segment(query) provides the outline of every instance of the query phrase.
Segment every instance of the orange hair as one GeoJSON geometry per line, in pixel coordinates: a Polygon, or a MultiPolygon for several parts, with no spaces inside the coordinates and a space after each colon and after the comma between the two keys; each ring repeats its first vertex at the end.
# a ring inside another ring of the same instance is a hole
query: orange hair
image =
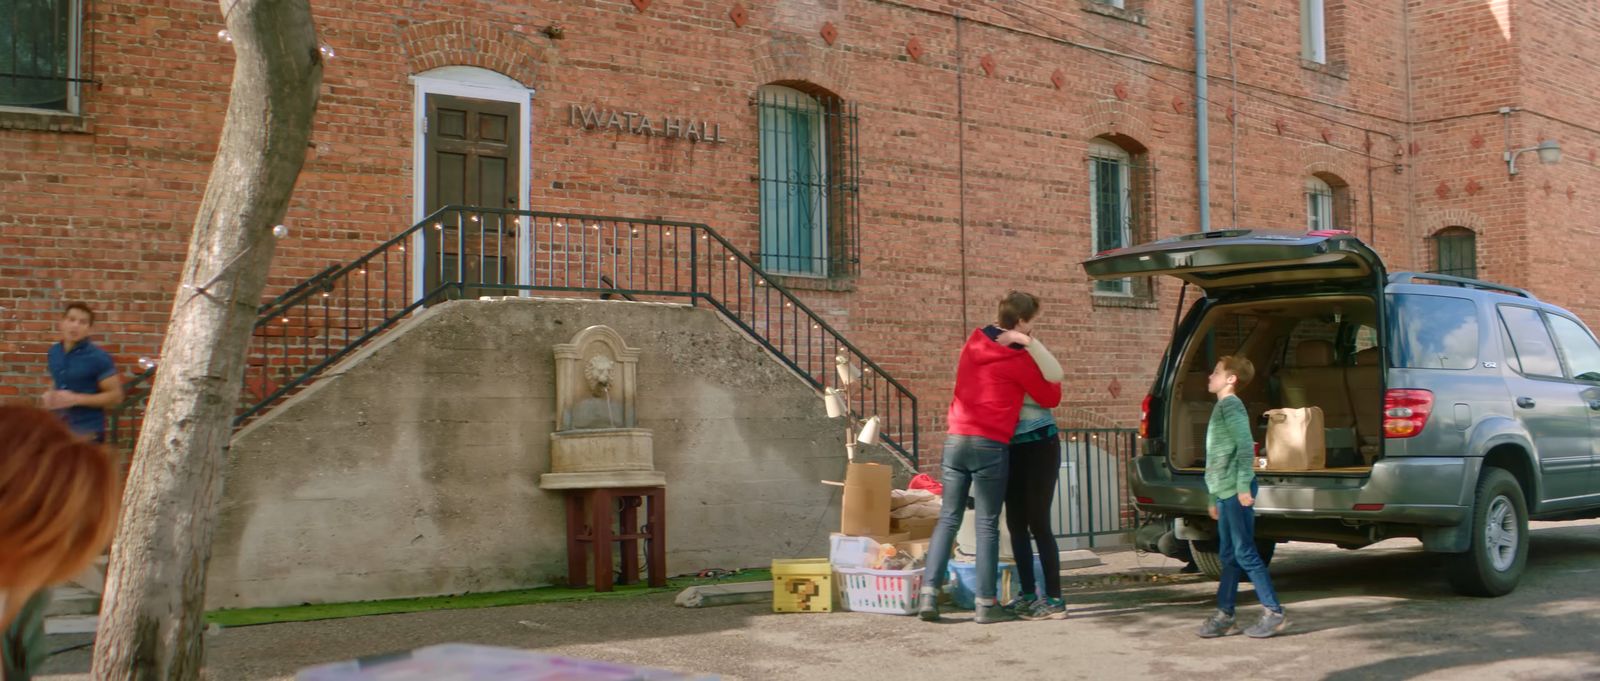
{"type": "Polygon", "coordinates": [[[120,481],[108,450],[77,436],[50,412],[28,406],[0,406],[0,590],[6,597],[0,615],[0,627],[6,626],[33,593],[44,587],[72,578],[96,558],[112,539],[120,504],[120,481]]]}

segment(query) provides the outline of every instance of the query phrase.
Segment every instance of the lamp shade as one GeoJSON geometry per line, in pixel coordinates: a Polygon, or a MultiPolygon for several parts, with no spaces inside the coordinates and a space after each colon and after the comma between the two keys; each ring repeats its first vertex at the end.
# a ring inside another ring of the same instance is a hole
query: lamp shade
{"type": "Polygon", "coordinates": [[[823,395],[828,417],[831,418],[837,418],[843,415],[846,411],[844,397],[837,389],[831,388],[827,388],[823,395]]]}
{"type": "Polygon", "coordinates": [[[862,376],[860,369],[850,363],[848,359],[844,354],[836,356],[836,369],[841,385],[851,385],[862,376]]]}
{"type": "Polygon", "coordinates": [[[1558,142],[1554,140],[1544,140],[1537,146],[1537,153],[1542,164],[1554,164],[1559,162],[1562,158],[1562,154],[1560,146],[1558,142]]]}
{"type": "Polygon", "coordinates": [[[866,421],[861,430],[857,438],[858,442],[863,444],[874,445],[879,442],[880,427],[880,420],[878,416],[873,416],[866,421]]]}

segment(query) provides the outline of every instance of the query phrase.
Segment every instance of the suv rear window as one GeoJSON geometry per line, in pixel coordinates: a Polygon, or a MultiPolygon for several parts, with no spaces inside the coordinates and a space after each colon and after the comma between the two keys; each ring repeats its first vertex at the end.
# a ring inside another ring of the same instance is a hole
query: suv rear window
{"type": "Polygon", "coordinates": [[[1390,311],[1393,343],[1390,350],[1392,366],[1401,368],[1461,370],[1475,368],[1479,357],[1479,319],[1477,305],[1469,299],[1422,294],[1396,294],[1391,297],[1390,311]]]}

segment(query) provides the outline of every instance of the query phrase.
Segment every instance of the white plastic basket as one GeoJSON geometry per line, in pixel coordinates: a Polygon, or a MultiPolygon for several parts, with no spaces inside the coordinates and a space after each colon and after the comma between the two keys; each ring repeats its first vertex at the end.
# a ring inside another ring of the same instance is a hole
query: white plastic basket
{"type": "Polygon", "coordinates": [[[910,615],[916,612],[918,599],[923,581],[924,569],[904,570],[877,570],[866,568],[845,568],[836,568],[845,602],[850,611],[899,615],[910,615]]]}

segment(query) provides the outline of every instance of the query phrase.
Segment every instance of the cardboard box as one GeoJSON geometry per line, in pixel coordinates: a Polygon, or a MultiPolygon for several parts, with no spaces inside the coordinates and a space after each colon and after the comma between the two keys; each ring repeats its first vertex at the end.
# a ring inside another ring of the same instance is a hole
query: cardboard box
{"type": "Polygon", "coordinates": [[[841,533],[846,535],[875,537],[890,535],[890,500],[892,484],[892,472],[889,466],[869,463],[849,463],[846,474],[841,511],[841,533]]]}
{"type": "Polygon", "coordinates": [[[938,522],[939,517],[931,517],[927,518],[891,518],[891,532],[908,534],[911,540],[917,540],[930,538],[938,522]]]}
{"type": "Polygon", "coordinates": [[[1324,422],[1322,410],[1317,407],[1278,409],[1267,411],[1268,423],[1266,436],[1267,470],[1311,470],[1326,468],[1326,451],[1324,422]]]}

